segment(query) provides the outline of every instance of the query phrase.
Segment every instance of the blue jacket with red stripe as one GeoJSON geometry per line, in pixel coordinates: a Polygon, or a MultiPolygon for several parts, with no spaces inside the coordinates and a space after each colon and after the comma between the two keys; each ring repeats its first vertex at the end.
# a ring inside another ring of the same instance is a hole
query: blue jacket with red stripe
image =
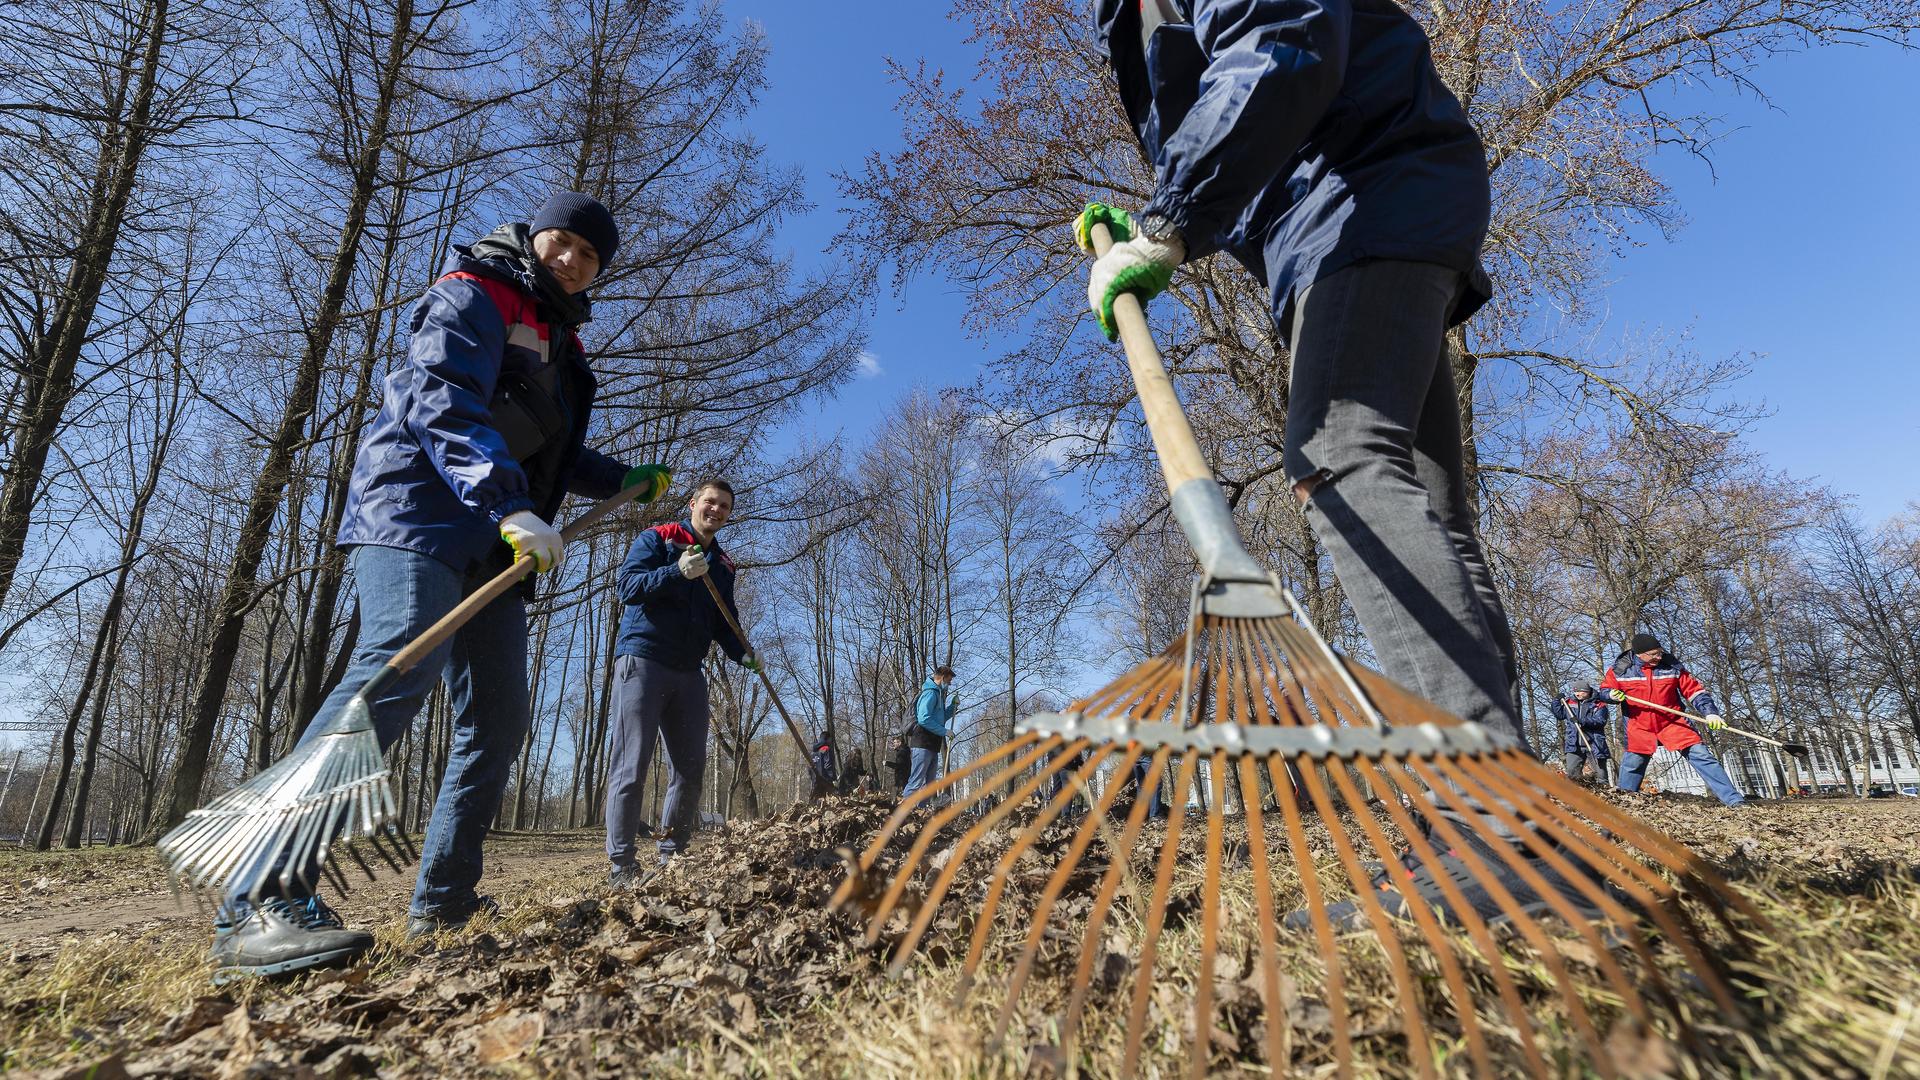
{"type": "MultiPolygon", "coordinates": [[[[617,585],[624,607],[615,654],[648,658],[680,671],[696,670],[715,641],[736,663],[746,655],[743,645],[731,631],[703,581],[683,577],[677,565],[683,551],[698,541],[687,522],[672,522],[649,528],[636,538],[618,572],[617,585]]],[[[734,601],[735,565],[715,540],[702,546],[709,560],[709,575],[737,620],[738,614],[734,601]]]]}
{"type": "Polygon", "coordinates": [[[469,248],[457,247],[442,276],[414,307],[408,358],[385,379],[382,405],[359,448],[337,542],[342,546],[369,544],[418,551],[466,571],[489,557],[505,558],[508,550],[498,534],[498,521],[517,511],[532,510],[551,522],[568,492],[598,499],[617,493],[627,467],[583,445],[596,386],[573,328],[548,317],[529,266],[524,225],[509,225],[469,248]],[[545,435],[527,433],[527,411],[517,404],[530,382],[542,377],[555,388],[538,411],[548,430],[545,435]]]}

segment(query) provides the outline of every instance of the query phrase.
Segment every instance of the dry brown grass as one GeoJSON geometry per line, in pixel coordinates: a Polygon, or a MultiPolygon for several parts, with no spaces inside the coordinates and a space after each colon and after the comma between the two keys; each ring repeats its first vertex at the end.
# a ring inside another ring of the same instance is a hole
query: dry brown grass
{"type": "MultiPolygon", "coordinates": [[[[215,997],[205,982],[205,929],[190,919],[139,934],[109,932],[17,951],[0,977],[0,1068],[79,1065],[121,1054],[130,1064],[171,1074],[234,1075],[250,1066],[271,1074],[432,1076],[732,1075],[901,1078],[1018,1076],[1055,1062],[1056,1017],[1072,960],[1064,943],[1050,943],[999,1047],[984,1044],[1002,1003],[1006,969],[992,960],[965,1005],[954,1004],[973,881],[942,914],[932,946],[899,980],[883,976],[884,956],[863,948],[850,921],[818,910],[839,872],[823,854],[872,828],[884,807],[842,802],[715,837],[654,888],[635,898],[607,894],[592,858],[502,895],[507,916],[423,947],[399,941],[399,903],[386,900],[379,949],[358,972],[239,987],[215,997]]],[[[1738,967],[1753,988],[1755,1024],[1745,1029],[1719,1019],[1705,996],[1684,1001],[1708,1045],[1704,1059],[1673,1057],[1661,1039],[1619,1043],[1649,1076],[1920,1076],[1920,882],[1916,875],[1920,804],[1834,803],[1761,807],[1742,816],[1683,801],[1638,801],[1633,807],[1717,859],[1774,922],[1778,935],[1738,967]]],[[[1224,881],[1227,967],[1212,973],[1218,1000],[1212,1064],[1219,1075],[1266,1075],[1258,980],[1252,980],[1248,873],[1243,867],[1224,881]]],[[[1166,1076],[1185,1070],[1198,943],[1199,869],[1182,868],[1149,1008],[1142,1074],[1166,1076]]],[[[1377,943],[1352,938],[1347,957],[1362,1076],[1402,1076],[1410,1065],[1377,943]]],[[[1295,1068],[1311,1076],[1329,1068],[1322,958],[1304,945],[1286,952],[1284,992],[1295,1068]]],[[[1549,1059],[1571,1076],[1585,1070],[1539,959],[1516,947],[1502,961],[1523,987],[1549,1059]]],[[[1076,1063],[1086,1075],[1108,1075],[1119,1060],[1132,977],[1114,960],[1115,981],[1093,996],[1076,1063]]],[[[1425,1006],[1440,1031],[1455,1008],[1474,1007],[1496,1044],[1510,1027],[1491,992],[1451,1002],[1429,958],[1418,967],[1425,1006]]],[[[1141,927],[1121,903],[1106,948],[1131,957],[1141,927]]],[[[1465,1056],[1437,1039],[1441,1074],[1468,1075],[1465,1056]]],[[[1594,991],[1587,1003],[1601,1021],[1619,1015],[1619,1004],[1594,991]]],[[[1297,895],[1298,882],[1279,881],[1283,905],[1297,895]]],[[[1481,958],[1472,985],[1491,985],[1481,958]]],[[[1581,967],[1577,941],[1562,954],[1581,967]]]]}

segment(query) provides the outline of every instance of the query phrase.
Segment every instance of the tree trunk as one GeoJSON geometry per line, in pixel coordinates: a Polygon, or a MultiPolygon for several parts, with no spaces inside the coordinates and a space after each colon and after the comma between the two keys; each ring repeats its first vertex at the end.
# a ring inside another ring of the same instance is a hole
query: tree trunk
{"type": "Polygon", "coordinates": [[[54,786],[41,822],[34,836],[33,847],[35,851],[46,851],[50,847],[65,801],[76,755],[76,741],[79,724],[96,685],[111,631],[110,625],[116,613],[110,610],[108,618],[103,618],[99,624],[80,688],[70,709],[60,737],[59,758],[54,786]]]}
{"type": "Polygon", "coordinates": [[[235,550],[229,565],[203,667],[183,735],[181,752],[161,815],[147,839],[153,840],[183,819],[199,802],[215,731],[226,697],[234,658],[248,610],[253,603],[257,575],[289,475],[295,449],[314,409],[321,370],[332,342],[365,229],[368,208],[376,188],[390,113],[412,30],[412,8],[409,0],[398,4],[366,144],[354,166],[351,197],[312,328],[264,464],[251,493],[235,550]]]}
{"type": "Polygon", "coordinates": [[[162,47],[167,32],[170,0],[155,0],[141,11],[150,21],[143,25],[144,48],[125,124],[110,124],[84,225],[46,337],[39,342],[23,380],[25,390],[11,440],[12,456],[0,494],[0,603],[5,600],[24,551],[49,452],[74,393],[76,371],[118,242],[126,210],[150,136],[149,123],[154,93],[162,68],[162,47]]]}

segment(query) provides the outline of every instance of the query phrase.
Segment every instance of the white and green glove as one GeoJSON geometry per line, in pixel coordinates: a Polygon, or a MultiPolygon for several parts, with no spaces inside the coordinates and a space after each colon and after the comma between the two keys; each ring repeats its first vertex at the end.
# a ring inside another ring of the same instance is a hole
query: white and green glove
{"type": "Polygon", "coordinates": [[[1713,732],[1717,732],[1723,729],[1727,726],[1727,722],[1718,714],[1707,714],[1703,718],[1709,731],[1713,732]]]}
{"type": "Polygon", "coordinates": [[[678,568],[682,576],[690,580],[698,579],[708,573],[710,563],[698,544],[687,548],[678,560],[678,568]]]}
{"type": "Polygon", "coordinates": [[[1113,300],[1122,293],[1134,293],[1143,304],[1166,289],[1174,272],[1185,259],[1185,243],[1177,231],[1169,229],[1158,238],[1140,233],[1131,214],[1102,203],[1089,203],[1075,224],[1075,240],[1084,252],[1093,253],[1091,231],[1094,223],[1107,225],[1114,242],[1106,254],[1097,258],[1089,273],[1088,301],[1109,341],[1117,339],[1118,332],[1113,313],[1113,300]]]}
{"type": "Polygon", "coordinates": [[[499,524],[500,535],[512,548],[515,560],[532,557],[537,572],[544,572],[558,567],[563,558],[563,542],[559,532],[549,523],[531,511],[523,510],[507,515],[499,524]]]}
{"type": "Polygon", "coordinates": [[[743,657],[739,664],[747,670],[756,673],[760,671],[760,665],[756,655],[752,653],[747,653],[743,657]]]}

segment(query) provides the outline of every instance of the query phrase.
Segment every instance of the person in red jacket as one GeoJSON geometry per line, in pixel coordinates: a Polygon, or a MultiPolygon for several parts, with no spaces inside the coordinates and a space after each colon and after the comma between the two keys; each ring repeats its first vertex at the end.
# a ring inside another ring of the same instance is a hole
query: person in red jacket
{"type": "Polygon", "coordinates": [[[1709,691],[1665,649],[1654,635],[1638,632],[1604,675],[1600,687],[1602,697],[1620,705],[1625,719],[1627,748],[1621,763],[1618,785],[1622,791],[1639,791],[1647,762],[1660,746],[1683,754],[1722,803],[1732,808],[1744,804],[1744,799],[1689,720],[1631,702],[1630,697],[1675,709],[1688,709],[1701,715],[1710,731],[1726,726],[1709,691]]]}

